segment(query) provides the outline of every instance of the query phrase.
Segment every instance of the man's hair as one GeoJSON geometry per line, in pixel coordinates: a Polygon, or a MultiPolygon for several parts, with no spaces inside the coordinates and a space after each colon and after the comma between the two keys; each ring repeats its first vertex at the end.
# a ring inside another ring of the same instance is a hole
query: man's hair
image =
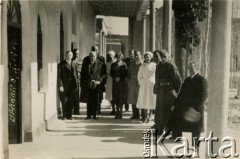
{"type": "Polygon", "coordinates": [[[99,48],[98,45],[94,45],[91,47],[91,51],[96,51],[96,48],[99,48]]]}
{"type": "Polygon", "coordinates": [[[97,54],[96,51],[90,51],[89,55],[93,54],[97,54]]]}
{"type": "Polygon", "coordinates": [[[69,50],[65,52],[65,55],[68,55],[70,53],[74,54],[69,50]]]}
{"type": "Polygon", "coordinates": [[[134,54],[140,54],[141,56],[141,52],[139,51],[134,51],[134,54]]]}
{"type": "Polygon", "coordinates": [[[191,61],[190,63],[189,61],[189,65],[194,65],[195,68],[199,68],[199,63],[195,61],[191,61]]]}
{"type": "Polygon", "coordinates": [[[122,53],[121,52],[117,52],[115,55],[115,59],[117,56],[123,58],[124,57],[122,53]]]}
{"type": "Polygon", "coordinates": [[[164,49],[160,51],[160,55],[161,57],[165,57],[168,58],[170,56],[168,52],[166,52],[168,51],[164,49]]]}

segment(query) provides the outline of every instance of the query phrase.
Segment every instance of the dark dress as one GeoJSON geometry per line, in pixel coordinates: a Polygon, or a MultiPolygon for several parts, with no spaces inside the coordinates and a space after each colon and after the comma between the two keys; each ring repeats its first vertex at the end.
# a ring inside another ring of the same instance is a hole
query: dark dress
{"type": "Polygon", "coordinates": [[[58,64],[58,86],[64,88],[64,90],[63,92],[59,91],[60,99],[60,100],[62,104],[62,110],[63,118],[70,118],[72,117],[72,113],[73,107],[76,102],[75,95],[78,90],[78,83],[77,70],[77,66],[75,62],[71,62],[71,66],[70,67],[69,63],[65,60],[58,64]]]}
{"type": "Polygon", "coordinates": [[[171,108],[176,98],[176,97],[181,85],[181,78],[178,71],[177,67],[173,64],[169,62],[160,62],[157,66],[155,74],[155,81],[154,92],[157,96],[156,106],[155,111],[155,116],[154,120],[155,124],[155,128],[160,131],[164,131],[163,130],[167,123],[171,112],[171,108]]]}
{"type": "Polygon", "coordinates": [[[113,85],[112,92],[113,102],[117,105],[121,105],[125,104],[126,100],[126,96],[125,91],[126,93],[126,88],[127,82],[126,84],[127,70],[127,66],[125,62],[121,61],[119,64],[116,62],[114,62],[111,66],[110,75],[113,79],[113,85]],[[118,82],[114,79],[117,77],[121,78],[120,79],[120,81],[118,82]]]}
{"type": "MultiPolygon", "coordinates": [[[[206,100],[207,96],[207,83],[206,79],[202,76],[198,74],[194,75],[196,76],[186,78],[182,86],[179,94],[175,102],[175,107],[170,117],[168,125],[170,129],[175,130],[177,131],[176,136],[181,136],[181,132],[192,132],[194,137],[198,137],[203,130],[204,132],[204,104],[206,100]],[[201,119],[197,122],[193,123],[186,121],[183,117],[183,115],[189,107],[191,107],[201,114],[201,119]]],[[[175,132],[173,132],[174,137],[175,136],[175,132]]]]}

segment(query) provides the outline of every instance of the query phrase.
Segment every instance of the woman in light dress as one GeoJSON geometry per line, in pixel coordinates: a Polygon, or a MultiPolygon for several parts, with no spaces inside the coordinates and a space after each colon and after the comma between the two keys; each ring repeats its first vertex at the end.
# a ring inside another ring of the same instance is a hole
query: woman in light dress
{"type": "Polygon", "coordinates": [[[115,51],[111,50],[110,50],[107,55],[107,76],[108,74],[107,78],[106,87],[106,92],[105,99],[111,102],[112,108],[112,110],[110,114],[113,115],[117,114],[116,113],[115,108],[115,104],[113,103],[112,96],[112,77],[110,75],[110,71],[112,63],[116,62],[115,61],[115,53],[116,55],[115,51]]]}
{"type": "Polygon", "coordinates": [[[155,82],[155,77],[156,63],[151,62],[151,60],[153,57],[153,53],[149,52],[146,52],[144,55],[144,63],[140,66],[137,77],[138,81],[140,86],[139,93],[137,101],[137,108],[141,109],[142,122],[147,123],[150,121],[152,110],[154,110],[156,105],[156,96],[157,95],[153,94],[153,89],[155,82]]]}

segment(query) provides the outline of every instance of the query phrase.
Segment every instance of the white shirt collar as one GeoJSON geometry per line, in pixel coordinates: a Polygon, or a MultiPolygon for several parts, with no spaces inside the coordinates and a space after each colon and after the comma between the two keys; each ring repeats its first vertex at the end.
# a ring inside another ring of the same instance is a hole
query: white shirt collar
{"type": "Polygon", "coordinates": [[[196,74],[190,76],[191,78],[195,77],[198,73],[194,73],[196,74]]]}

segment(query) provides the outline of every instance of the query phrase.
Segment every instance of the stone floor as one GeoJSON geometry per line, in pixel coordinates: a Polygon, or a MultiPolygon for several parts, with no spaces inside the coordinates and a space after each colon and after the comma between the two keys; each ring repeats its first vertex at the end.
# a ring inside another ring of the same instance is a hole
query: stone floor
{"type": "MultiPolygon", "coordinates": [[[[10,155],[10,159],[138,159],[143,158],[143,151],[144,147],[143,136],[143,131],[150,128],[153,124],[152,120],[149,124],[144,124],[139,120],[130,120],[131,112],[124,113],[123,119],[113,119],[114,117],[109,114],[111,110],[109,104],[105,101],[102,107],[102,114],[100,115],[98,120],[85,120],[86,115],[86,106],[81,104],[81,115],[74,116],[74,120],[67,120],[65,121],[56,119],[55,121],[48,126],[48,130],[43,133],[42,135],[32,142],[20,144],[11,144],[9,147],[10,155]]],[[[229,133],[237,140],[237,152],[240,152],[240,137],[239,130],[236,130],[229,128],[229,133]]],[[[175,145],[179,145],[179,143],[170,142],[166,139],[165,146],[170,150],[175,145]]],[[[199,157],[204,159],[205,149],[205,144],[201,144],[199,157]]],[[[160,148],[156,146],[158,158],[167,158],[160,149],[160,148]]],[[[190,134],[186,133],[183,134],[190,140],[190,134]]]]}

